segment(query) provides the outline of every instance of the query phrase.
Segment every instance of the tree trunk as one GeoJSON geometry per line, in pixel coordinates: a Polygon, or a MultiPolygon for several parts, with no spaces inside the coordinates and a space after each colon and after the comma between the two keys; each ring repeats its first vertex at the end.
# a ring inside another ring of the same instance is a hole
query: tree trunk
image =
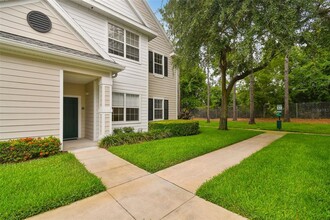
{"type": "Polygon", "coordinates": [[[284,71],[284,88],[285,92],[284,97],[284,121],[286,122],[290,122],[289,102],[289,56],[288,51],[285,56],[284,71]]]}
{"type": "Polygon", "coordinates": [[[254,74],[252,73],[250,76],[250,115],[249,124],[255,124],[255,116],[254,99],[254,86],[255,82],[254,78],[254,74]]]}
{"type": "Polygon", "coordinates": [[[209,69],[208,67],[206,68],[207,74],[207,123],[210,123],[210,76],[209,69]]]}
{"type": "Polygon", "coordinates": [[[227,97],[228,99],[226,84],[226,75],[227,65],[226,52],[222,52],[220,57],[219,64],[220,69],[221,73],[221,82],[222,96],[221,105],[220,120],[219,129],[222,130],[228,130],[227,122],[228,112],[228,102],[227,97]]]}
{"type": "Polygon", "coordinates": [[[233,121],[237,121],[237,113],[236,98],[236,82],[233,87],[233,121]]]}

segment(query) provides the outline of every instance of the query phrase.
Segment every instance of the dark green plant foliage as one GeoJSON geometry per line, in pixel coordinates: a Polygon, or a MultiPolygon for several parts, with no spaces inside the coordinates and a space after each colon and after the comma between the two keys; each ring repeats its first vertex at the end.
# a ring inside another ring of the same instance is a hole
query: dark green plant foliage
{"type": "Polygon", "coordinates": [[[121,128],[114,128],[113,131],[114,136],[115,135],[124,133],[123,129],[121,128]]]}
{"type": "Polygon", "coordinates": [[[124,127],[122,128],[117,128],[113,129],[113,133],[114,135],[126,133],[133,133],[134,131],[134,127],[124,127]]]}
{"type": "Polygon", "coordinates": [[[61,144],[59,139],[55,137],[51,136],[44,138],[23,138],[0,142],[0,164],[7,163],[12,163],[25,161],[37,158],[47,157],[59,153],[61,144]]]}
{"type": "Polygon", "coordinates": [[[172,136],[172,135],[169,131],[165,130],[154,130],[149,132],[128,133],[120,133],[104,137],[99,143],[100,148],[101,147],[106,148],[114,146],[118,146],[122,145],[139,143],[154,140],[162,139],[167,138],[172,136]]]}
{"type": "Polygon", "coordinates": [[[123,127],[124,134],[125,133],[133,133],[134,131],[134,127],[123,127]]]}
{"type": "Polygon", "coordinates": [[[184,120],[167,120],[163,121],[149,122],[149,130],[167,130],[171,132],[172,136],[184,136],[195,135],[200,133],[199,128],[199,123],[198,121],[184,120]]]}

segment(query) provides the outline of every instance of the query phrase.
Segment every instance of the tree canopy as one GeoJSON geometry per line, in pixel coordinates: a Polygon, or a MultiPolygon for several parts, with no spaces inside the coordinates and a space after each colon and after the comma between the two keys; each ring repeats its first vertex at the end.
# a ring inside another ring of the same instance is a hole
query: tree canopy
{"type": "Polygon", "coordinates": [[[175,44],[177,54],[182,57],[186,57],[188,63],[197,63],[201,61],[200,52],[206,48],[214,59],[220,73],[221,87],[221,106],[220,129],[227,129],[227,115],[229,96],[234,84],[238,81],[253,73],[256,73],[266,68],[276,56],[281,54],[286,49],[301,41],[306,31],[308,32],[316,21],[315,17],[320,8],[324,8],[322,0],[291,0],[279,1],[257,0],[253,1],[249,0],[236,1],[228,0],[169,0],[162,11],[163,18],[168,23],[168,30],[175,44]]]}

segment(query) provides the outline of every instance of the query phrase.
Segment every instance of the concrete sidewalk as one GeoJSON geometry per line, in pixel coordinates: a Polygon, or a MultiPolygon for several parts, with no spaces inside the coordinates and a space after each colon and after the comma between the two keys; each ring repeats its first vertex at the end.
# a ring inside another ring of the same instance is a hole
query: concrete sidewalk
{"type": "Polygon", "coordinates": [[[206,181],[219,174],[225,170],[241,162],[241,161],[257,151],[268,145],[272,142],[284,136],[286,134],[282,132],[268,132],[263,134],[262,134],[246,140],[201,156],[184,162],[155,173],[157,175],[193,193],[206,181]]]}
{"type": "Polygon", "coordinates": [[[195,190],[204,182],[213,176],[221,172],[225,169],[238,163],[246,157],[284,135],[275,133],[266,133],[231,146],[182,163],[154,174],[151,174],[135,166],[103,149],[82,150],[73,152],[78,159],[84,164],[89,171],[100,177],[107,188],[107,191],[99,194],[33,217],[31,219],[105,219],[234,219],[246,219],[221,207],[206,201],[194,195],[195,190]]]}

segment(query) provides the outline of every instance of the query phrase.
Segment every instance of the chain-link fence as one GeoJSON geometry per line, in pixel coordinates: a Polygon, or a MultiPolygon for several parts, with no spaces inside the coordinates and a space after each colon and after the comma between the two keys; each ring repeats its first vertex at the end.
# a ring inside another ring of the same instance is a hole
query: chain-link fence
{"type": "MultiPolygon", "coordinates": [[[[315,119],[330,118],[330,102],[314,102],[312,103],[294,103],[290,104],[290,118],[296,118],[315,119]]],[[[276,109],[276,105],[270,105],[266,104],[261,108],[255,109],[255,118],[268,118],[275,117],[276,109]]],[[[237,106],[237,118],[249,118],[250,114],[249,113],[249,106],[237,106]]],[[[206,108],[197,108],[193,113],[193,117],[198,118],[206,118],[207,113],[206,112],[206,108]]],[[[212,119],[220,117],[220,108],[210,108],[210,118],[212,119]]],[[[233,107],[229,105],[228,112],[228,116],[231,118],[233,115],[233,107]]]]}

